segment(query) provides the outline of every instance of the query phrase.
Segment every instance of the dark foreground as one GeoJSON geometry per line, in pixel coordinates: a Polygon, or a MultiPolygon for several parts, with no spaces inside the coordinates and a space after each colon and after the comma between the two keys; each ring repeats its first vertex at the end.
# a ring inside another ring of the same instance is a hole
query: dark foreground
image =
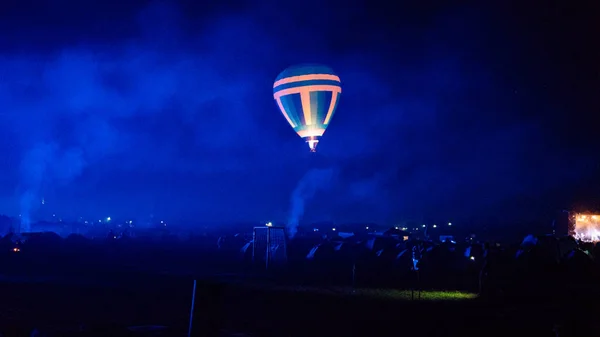
{"type": "Polygon", "coordinates": [[[545,252],[556,249],[532,249],[520,259],[495,257],[489,269],[483,293],[496,298],[475,298],[454,293],[426,293],[412,297],[409,292],[324,287],[330,285],[391,286],[466,289],[477,289],[483,258],[468,259],[452,273],[443,267],[447,260],[435,264],[435,256],[453,254],[443,249],[431,252],[430,264],[424,263],[420,273],[386,273],[386,270],[409,270],[413,258],[399,260],[397,264],[385,264],[370,249],[355,256],[356,271],[346,259],[326,258],[308,263],[302,254],[282,268],[271,268],[271,276],[264,275],[264,267],[241,261],[239,247],[230,251],[210,250],[210,242],[86,241],[31,236],[19,251],[14,251],[14,243],[9,240],[0,241],[0,307],[0,332],[7,336],[28,336],[35,327],[47,336],[186,336],[194,277],[198,280],[193,336],[231,336],[234,331],[256,336],[342,336],[556,336],[555,330],[560,330],[560,336],[600,336],[597,312],[599,275],[596,263],[580,250],[573,250],[575,258],[566,259],[546,258],[545,252]],[[126,327],[143,325],[166,326],[168,330],[153,334],[130,331],[126,327]]]}
{"type": "MultiPolygon", "coordinates": [[[[549,294],[544,297],[488,300],[469,296],[444,296],[425,294],[412,300],[409,292],[398,293],[382,291],[354,292],[346,288],[327,288],[273,287],[267,282],[250,281],[230,277],[228,281],[218,280],[198,282],[194,327],[194,336],[223,336],[223,330],[241,332],[256,336],[402,336],[510,336],[555,336],[554,329],[558,327],[562,330],[561,336],[596,335],[600,332],[596,320],[595,297],[588,293],[578,298],[572,294],[549,294]]],[[[89,284],[48,281],[39,283],[5,280],[0,286],[2,297],[0,304],[0,332],[7,336],[27,335],[34,328],[44,331],[47,336],[141,336],[142,334],[126,330],[126,326],[143,325],[161,325],[170,327],[161,336],[186,336],[193,282],[191,278],[138,275],[116,275],[111,286],[107,275],[89,284]]]]}

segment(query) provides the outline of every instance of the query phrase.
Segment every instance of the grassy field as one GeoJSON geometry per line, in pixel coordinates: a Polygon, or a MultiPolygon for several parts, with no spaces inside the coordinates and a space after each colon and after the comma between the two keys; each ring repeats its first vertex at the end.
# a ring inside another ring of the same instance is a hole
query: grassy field
{"type": "MultiPolygon", "coordinates": [[[[527,300],[519,303],[489,302],[472,294],[452,291],[423,291],[419,300],[417,292],[389,289],[355,289],[339,287],[278,286],[264,282],[239,281],[221,284],[199,282],[197,291],[194,330],[197,336],[216,336],[219,330],[242,331],[255,336],[312,336],[446,336],[450,335],[471,336],[505,336],[509,335],[552,336],[555,324],[571,324],[587,332],[594,321],[593,302],[562,306],[527,300]]],[[[172,328],[170,336],[184,336],[187,326],[191,301],[192,280],[183,278],[154,278],[147,276],[126,277],[119,275],[120,281],[109,286],[48,283],[4,282],[0,286],[3,296],[0,302],[0,329],[19,329],[24,332],[35,326],[58,330],[83,325],[106,332],[102,335],[124,335],[116,330],[106,331],[130,325],[165,325],[172,328]]],[[[53,335],[65,337],[71,335],[62,332],[53,335]]]]}
{"type": "Polygon", "coordinates": [[[430,291],[406,290],[379,288],[362,288],[340,287],[293,286],[267,286],[257,284],[244,286],[248,289],[268,289],[274,292],[286,292],[295,293],[300,296],[304,293],[319,295],[325,297],[331,296],[342,297],[353,297],[374,300],[405,301],[412,301],[416,300],[429,301],[457,301],[472,300],[477,298],[477,294],[458,291],[430,291]]]}

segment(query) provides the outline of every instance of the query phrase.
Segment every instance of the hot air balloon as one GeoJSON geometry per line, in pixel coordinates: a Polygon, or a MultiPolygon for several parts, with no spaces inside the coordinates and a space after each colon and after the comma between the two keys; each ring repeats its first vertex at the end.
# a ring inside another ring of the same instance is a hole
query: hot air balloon
{"type": "Polygon", "coordinates": [[[341,94],[341,80],[328,66],[310,64],[293,66],[286,69],[277,76],[273,86],[274,98],[282,114],[297,134],[307,142],[312,152],[316,152],[316,146],[329,124],[336,110],[341,94]]]}

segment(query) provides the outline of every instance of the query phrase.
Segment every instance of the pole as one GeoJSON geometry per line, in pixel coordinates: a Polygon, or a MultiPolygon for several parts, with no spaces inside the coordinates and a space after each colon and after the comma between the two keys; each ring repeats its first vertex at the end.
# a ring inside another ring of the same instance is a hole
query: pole
{"type": "Polygon", "coordinates": [[[189,324],[188,333],[188,337],[191,337],[192,326],[193,320],[193,316],[195,300],[196,290],[196,285],[197,281],[195,280],[194,279],[193,285],[192,300],[190,313],[189,324]]]}
{"type": "MultiPolygon", "coordinates": [[[[415,283],[413,278],[411,281],[411,301],[414,300],[414,295],[415,283]]],[[[416,273],[416,270],[415,272],[413,268],[412,272],[416,273]]]]}
{"type": "Polygon", "coordinates": [[[266,250],[266,260],[265,269],[268,270],[270,261],[269,262],[271,255],[271,248],[270,235],[271,237],[270,227],[266,227],[267,236],[266,241],[267,245],[266,250]]]}
{"type": "Polygon", "coordinates": [[[256,236],[256,228],[254,228],[253,231],[252,251],[252,261],[254,264],[255,260],[255,256],[256,236]]]}
{"type": "Polygon", "coordinates": [[[353,292],[355,292],[356,280],[356,263],[353,264],[352,275],[352,286],[353,292]]]}
{"type": "Polygon", "coordinates": [[[417,269],[417,274],[418,290],[418,298],[420,301],[421,297],[421,290],[420,277],[420,273],[417,269]]]}

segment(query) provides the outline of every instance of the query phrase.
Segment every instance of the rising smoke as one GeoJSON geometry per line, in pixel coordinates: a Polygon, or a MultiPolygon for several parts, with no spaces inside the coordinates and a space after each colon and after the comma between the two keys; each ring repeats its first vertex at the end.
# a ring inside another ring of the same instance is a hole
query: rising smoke
{"type": "MultiPolygon", "coordinates": [[[[224,120],[235,121],[227,124],[229,132],[218,132],[219,138],[206,132],[198,133],[192,141],[201,148],[211,150],[210,146],[227,147],[238,146],[240,136],[252,131],[253,124],[248,114],[231,115],[242,110],[230,97],[234,96],[243,101],[244,93],[250,86],[234,76],[224,79],[220,74],[222,69],[235,73],[232,67],[222,61],[224,52],[220,50],[203,53],[201,58],[193,51],[181,48],[174,51],[161,45],[179,39],[177,15],[179,8],[159,3],[150,6],[139,15],[138,22],[143,34],[133,44],[130,40],[116,41],[109,46],[81,46],[76,42],[52,53],[33,50],[23,54],[0,54],[0,98],[3,110],[0,117],[5,132],[14,132],[14,142],[19,155],[17,197],[22,231],[29,231],[33,213],[40,207],[42,198],[47,191],[66,186],[82,175],[86,168],[113,159],[119,160],[119,168],[125,170],[148,169],[148,157],[153,158],[151,168],[157,170],[172,169],[175,157],[183,170],[197,170],[195,158],[184,161],[178,154],[182,124],[194,131],[198,118],[207,109],[227,109],[228,115],[222,114],[224,120]],[[171,117],[160,123],[161,137],[156,137],[156,129],[152,129],[153,121],[161,120],[167,113],[171,117]],[[160,39],[155,38],[158,31],[167,36],[160,39]],[[169,133],[169,127],[178,131],[169,133]],[[177,114],[170,113],[176,108],[177,114]]],[[[221,34],[238,28],[217,26],[214,34],[221,34]]],[[[229,161],[223,160],[220,167],[231,165],[229,161]]],[[[215,118],[214,123],[224,125],[215,118]]],[[[211,38],[211,33],[201,37],[211,38]]]]}
{"type": "Polygon", "coordinates": [[[70,182],[73,178],[78,176],[86,165],[82,150],[76,147],[72,147],[65,149],[61,149],[57,143],[51,142],[41,142],[36,144],[26,152],[21,163],[20,172],[20,195],[19,204],[21,212],[21,231],[26,232],[30,231],[31,219],[31,213],[35,211],[40,204],[42,197],[41,193],[45,183],[61,184],[70,182]]]}
{"type": "Polygon", "coordinates": [[[304,214],[306,203],[312,199],[318,191],[329,189],[332,183],[334,176],[334,170],[330,168],[324,169],[311,169],[303,176],[294,190],[291,197],[291,208],[287,226],[287,230],[289,238],[293,238],[297,233],[300,220],[304,214]]]}

